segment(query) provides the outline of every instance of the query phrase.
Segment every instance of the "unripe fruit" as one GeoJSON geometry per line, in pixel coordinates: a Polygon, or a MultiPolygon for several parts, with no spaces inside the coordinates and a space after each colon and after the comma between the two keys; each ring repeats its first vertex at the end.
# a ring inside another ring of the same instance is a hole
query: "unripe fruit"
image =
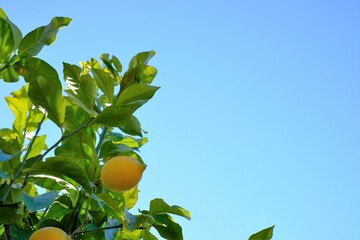
{"type": "Polygon", "coordinates": [[[29,240],[69,240],[72,238],[68,235],[62,230],[58,228],[54,227],[45,227],[36,231],[31,235],[29,240]]]}
{"type": "Polygon", "coordinates": [[[116,156],[107,161],[102,168],[101,173],[101,180],[103,184],[107,189],[118,192],[122,192],[127,191],[135,187],[140,181],[142,177],[143,172],[147,165],[142,164],[136,159],[132,157],[128,156],[116,156]]]}

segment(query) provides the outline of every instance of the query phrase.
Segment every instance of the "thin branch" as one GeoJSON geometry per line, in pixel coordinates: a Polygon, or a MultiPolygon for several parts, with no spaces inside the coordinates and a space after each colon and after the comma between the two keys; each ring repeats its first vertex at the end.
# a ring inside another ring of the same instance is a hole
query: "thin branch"
{"type": "Polygon", "coordinates": [[[48,207],[46,207],[39,221],[36,226],[35,230],[38,230],[39,229],[41,224],[43,221],[46,214],[50,207],[49,205],[48,207]]]}
{"type": "Polygon", "coordinates": [[[4,224],[5,231],[6,235],[6,240],[13,240],[11,229],[11,226],[8,224],[4,224]]]}
{"type": "MultiPolygon", "coordinates": [[[[23,160],[20,165],[18,170],[10,182],[5,191],[4,194],[1,199],[1,202],[5,202],[8,195],[9,194],[12,187],[12,186],[17,178],[22,174],[23,169],[24,165],[25,167],[26,161],[30,152],[39,132],[40,132],[41,126],[45,119],[45,113],[38,125],[37,129],[34,136],[30,142],[27,152],[26,152],[23,160]]],[[[24,183],[26,182],[25,180],[24,183]]]]}
{"type": "Polygon", "coordinates": [[[118,225],[106,227],[94,229],[90,229],[81,231],[77,231],[76,233],[76,231],[71,234],[71,237],[73,237],[77,235],[90,232],[99,231],[111,229],[117,228],[121,228],[124,226],[121,224],[119,225],[118,225]]]}
{"type": "Polygon", "coordinates": [[[99,141],[96,147],[96,153],[99,154],[101,146],[103,142],[105,136],[108,129],[109,128],[105,127],[102,129],[101,135],[100,133],[99,141]]]}

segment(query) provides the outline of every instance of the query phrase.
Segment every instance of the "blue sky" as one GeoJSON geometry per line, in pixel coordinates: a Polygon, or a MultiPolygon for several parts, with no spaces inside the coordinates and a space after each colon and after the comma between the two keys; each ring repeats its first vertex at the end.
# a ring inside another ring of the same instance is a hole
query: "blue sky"
{"type": "MultiPolygon", "coordinates": [[[[254,232],[275,224],[274,239],[360,239],[360,125],[360,2],[355,0],[335,1],[285,1],[281,0],[267,1],[218,0],[206,1],[100,1],[35,1],[4,0],[0,5],[24,33],[47,23],[55,16],[73,17],[72,23],[60,32],[56,42],[43,50],[40,56],[57,68],[61,74],[63,61],[74,64],[105,53],[115,54],[125,66],[132,56],[141,51],[156,50],[157,54],[151,62],[160,71],[154,83],[162,87],[152,100],[136,113],[144,129],[149,131],[149,143],[143,147],[141,155],[149,166],[140,185],[141,193],[137,208],[145,209],[152,198],[161,197],[171,204],[178,204],[190,210],[194,216],[191,221],[178,219],[183,226],[185,240],[246,239],[254,232]]],[[[19,86],[1,83],[1,97],[19,86]]],[[[10,115],[1,119],[1,127],[8,127],[12,123],[11,112],[2,111],[10,115]]],[[[4,109],[6,104],[2,101],[0,107],[4,109]]],[[[53,142],[59,137],[54,134],[53,142]]]]}

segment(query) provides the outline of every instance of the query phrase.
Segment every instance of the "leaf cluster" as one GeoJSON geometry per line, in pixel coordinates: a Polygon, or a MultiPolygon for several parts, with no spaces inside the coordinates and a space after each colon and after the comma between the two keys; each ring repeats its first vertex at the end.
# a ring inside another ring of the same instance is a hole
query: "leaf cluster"
{"type": "Polygon", "coordinates": [[[99,60],[93,58],[78,65],[63,63],[63,82],[58,73],[48,62],[36,56],[42,49],[55,41],[58,31],[70,24],[71,19],[64,17],[54,17],[48,25],[39,27],[23,36],[21,31],[0,8],[0,79],[7,83],[17,82],[23,78],[25,86],[4,98],[14,114],[14,121],[12,127],[0,129],[0,238],[28,239],[32,232],[46,226],[54,226],[62,229],[74,239],[158,239],[150,230],[155,229],[164,239],[183,239],[181,226],[172,218],[174,214],[190,219],[190,212],[178,206],[170,206],[164,200],[157,198],[150,202],[149,210],[142,210],[135,214],[130,212],[137,202],[139,191],[137,187],[123,193],[113,192],[105,188],[100,181],[100,171],[103,163],[113,156],[124,155],[133,156],[141,162],[140,149],[148,140],[139,120],[134,113],[154,96],[159,87],[151,85],[157,73],[157,69],[149,64],[150,59],[155,55],[155,51],[141,52],[132,58],[126,72],[117,56],[106,54],[100,55],[99,60]],[[59,140],[51,145],[46,142],[47,134],[41,134],[42,123],[50,120],[58,130],[59,140]]]}

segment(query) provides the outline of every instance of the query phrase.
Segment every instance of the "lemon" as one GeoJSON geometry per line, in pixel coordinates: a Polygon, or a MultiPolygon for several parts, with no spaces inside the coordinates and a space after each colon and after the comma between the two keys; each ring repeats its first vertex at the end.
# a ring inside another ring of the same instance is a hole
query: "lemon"
{"type": "Polygon", "coordinates": [[[36,231],[31,235],[29,240],[69,240],[72,238],[68,235],[62,230],[58,228],[54,227],[45,227],[36,231]]]}
{"type": "Polygon", "coordinates": [[[143,172],[147,165],[142,164],[136,159],[132,157],[128,156],[116,156],[107,161],[102,168],[100,177],[103,184],[107,189],[118,192],[122,192],[127,191],[135,187],[140,181],[142,177],[143,172]]]}

